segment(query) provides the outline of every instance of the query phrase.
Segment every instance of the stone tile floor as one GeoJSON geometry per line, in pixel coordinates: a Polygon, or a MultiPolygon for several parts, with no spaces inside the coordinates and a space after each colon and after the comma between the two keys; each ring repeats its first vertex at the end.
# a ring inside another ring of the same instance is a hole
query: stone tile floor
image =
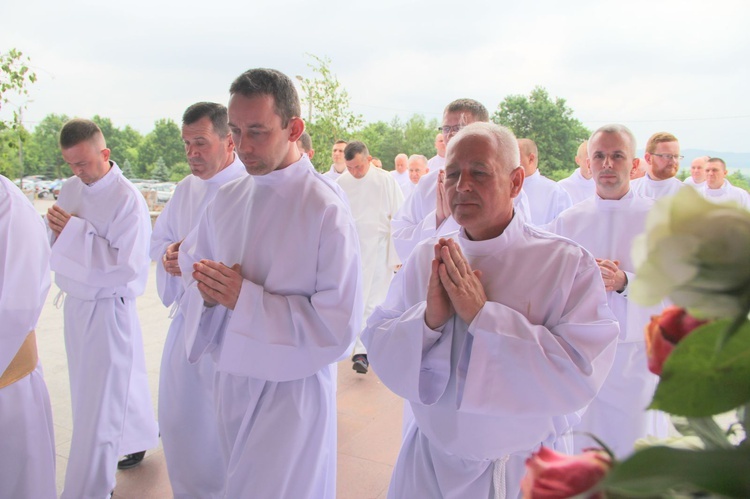
{"type": "MultiPolygon", "coordinates": [[[[385,498],[391,472],[399,449],[403,405],[401,400],[386,388],[372,371],[363,376],[353,372],[350,361],[342,361],[339,366],[338,389],[338,444],[337,497],[344,499],[354,498],[367,499],[385,498]]],[[[53,284],[37,327],[39,352],[52,403],[57,455],[57,479],[58,493],[62,491],[69,452],[72,428],[72,420],[67,363],[64,344],[62,311],[52,304],[59,289],[53,284]]],[[[168,311],[159,301],[155,283],[155,264],[152,265],[146,292],[137,302],[143,332],[146,360],[152,398],[155,412],[157,406],[159,369],[162,350],[169,324],[168,311]]],[[[142,464],[130,470],[118,471],[114,497],[121,499],[164,499],[172,497],[163,451],[160,447],[148,451],[142,464]]],[[[40,213],[45,213],[51,203],[39,199],[35,203],[40,213]]]]}

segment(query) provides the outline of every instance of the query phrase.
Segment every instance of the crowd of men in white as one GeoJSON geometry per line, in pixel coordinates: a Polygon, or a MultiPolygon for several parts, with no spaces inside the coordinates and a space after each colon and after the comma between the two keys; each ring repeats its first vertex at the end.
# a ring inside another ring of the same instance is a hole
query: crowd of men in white
{"type": "Polygon", "coordinates": [[[89,119],[67,121],[59,136],[62,155],[74,174],[43,221],[13,183],[1,177],[0,214],[2,277],[0,283],[0,498],[56,498],[54,440],[50,402],[36,351],[34,329],[54,274],[63,306],[74,428],[62,498],[105,498],[113,492],[119,455],[135,463],[162,439],[172,489],[176,498],[333,498],[336,492],[336,362],[350,356],[354,370],[365,375],[371,364],[382,381],[405,402],[402,446],[389,487],[389,498],[517,497],[526,457],[543,445],[572,454],[595,444],[585,432],[595,434],[622,457],[630,453],[637,438],[667,435],[666,415],[646,410],[657,380],[646,368],[643,328],[660,307],[645,308],[628,300],[628,287],[636,277],[629,250],[656,199],[692,187],[714,202],[732,201],[750,209],[750,195],[728,183],[726,165],[719,158],[696,158],[684,183],[675,178],[681,158],[677,137],[657,132],[647,142],[643,162],[635,156],[636,137],[622,124],[601,127],[579,146],[574,174],[557,183],[541,175],[537,144],[490,122],[486,107],[470,98],[453,101],[445,109],[433,159],[399,154],[391,173],[380,168],[362,141],[334,143],[333,164],[326,174],[316,173],[309,159],[314,155],[292,80],[275,70],[252,69],[232,82],[228,107],[206,101],[190,106],[183,115],[182,135],[192,174],[182,181],[152,229],[144,198],[110,158],[102,132],[89,119]],[[152,409],[135,300],[144,291],[150,260],[157,261],[157,292],[173,316],[162,357],[157,426],[152,409]]]}

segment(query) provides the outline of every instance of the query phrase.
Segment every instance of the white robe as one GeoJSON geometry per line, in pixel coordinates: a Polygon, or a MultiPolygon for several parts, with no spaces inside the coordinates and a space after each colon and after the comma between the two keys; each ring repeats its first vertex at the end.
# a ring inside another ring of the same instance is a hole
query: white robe
{"type": "Polygon", "coordinates": [[[636,278],[631,253],[633,239],[645,230],[646,218],[655,201],[636,195],[630,190],[621,200],[605,200],[595,196],[562,213],[549,229],[580,244],[599,259],[619,260],[619,267],[626,273],[628,285],[623,293],[607,292],[608,302],[620,325],[620,333],[614,365],[599,393],[582,417],[581,423],[574,428],[574,443],[576,452],[599,445],[584,432],[593,434],[605,443],[621,458],[632,453],[635,440],[650,435],[666,438],[669,425],[666,415],[660,412],[645,410],[652,398],[659,378],[648,371],[644,331],[652,315],[658,315],[664,306],[643,307],[629,300],[627,291],[636,278]]]}
{"type": "Polygon", "coordinates": [[[135,300],[144,291],[150,264],[148,254],[151,225],[145,198],[124,176],[113,162],[110,172],[89,187],[75,176],[62,186],[57,203],[62,209],[74,215],[52,245],[50,265],[55,274],[55,282],[66,295],[64,303],[64,329],[70,379],[73,416],[73,433],[62,498],[103,498],[114,488],[118,456],[155,447],[158,443],[158,433],[148,384],[142,338],[135,300]]]}
{"type": "Polygon", "coordinates": [[[538,226],[542,226],[552,221],[563,211],[572,205],[571,199],[566,190],[550,179],[541,175],[538,169],[531,175],[524,179],[523,190],[529,198],[529,209],[531,217],[530,223],[538,226]]]}
{"type": "MultiPolygon", "coordinates": [[[[444,220],[440,227],[436,227],[437,183],[438,175],[440,170],[431,171],[421,178],[392,220],[391,225],[395,248],[401,260],[406,261],[414,248],[422,241],[429,238],[438,237],[455,232],[459,227],[451,215],[444,220]]],[[[518,196],[514,200],[515,211],[521,214],[526,221],[530,220],[528,198],[522,189],[518,196]]]]}
{"type": "Polygon", "coordinates": [[[182,277],[168,275],[162,264],[162,258],[168,245],[182,240],[197,226],[201,216],[222,185],[248,174],[236,154],[233,162],[208,180],[189,175],[178,184],[171,199],[157,219],[152,233],[150,257],[156,262],[156,278],[159,295],[164,305],[176,307],[164,347],[160,370],[159,423],[172,491],[175,498],[219,498],[223,491],[226,466],[221,448],[214,404],[213,386],[215,379],[215,362],[208,355],[194,364],[188,363],[183,329],[184,316],[178,305],[184,291],[182,277]]]}
{"type": "Polygon", "coordinates": [[[592,256],[576,244],[523,223],[517,215],[499,237],[485,241],[468,241],[462,231],[454,235],[473,269],[480,269],[488,300],[469,326],[456,315],[438,330],[429,330],[424,321],[426,290],[434,254],[433,240],[420,244],[394,280],[385,301],[372,315],[362,336],[372,365],[385,385],[409,401],[416,420],[402,444],[389,490],[388,498],[436,497],[489,498],[493,492],[493,471],[505,471],[505,497],[518,497],[525,459],[542,444],[555,447],[558,439],[569,431],[568,416],[589,404],[607,375],[614,356],[618,326],[608,306],[599,271],[592,256]]]}
{"type": "MultiPolygon", "coordinates": [[[[381,169],[370,167],[366,175],[361,179],[357,179],[347,172],[336,181],[346,194],[355,223],[359,241],[362,266],[362,287],[364,303],[363,325],[377,305],[383,302],[396,269],[401,263],[393,245],[390,222],[395,214],[403,203],[403,197],[400,189],[393,177],[381,169]]],[[[367,353],[358,336],[353,355],[367,353]]]]}
{"type": "Polygon", "coordinates": [[[443,156],[436,155],[428,160],[427,165],[430,171],[438,170],[442,170],[445,166],[446,158],[443,156]]]}
{"type": "Polygon", "coordinates": [[[580,172],[580,168],[577,168],[570,176],[558,181],[558,185],[564,188],[568,193],[571,199],[572,204],[576,204],[594,195],[596,190],[593,178],[587,180],[580,172]]]}
{"type": "Polygon", "coordinates": [[[340,173],[336,171],[335,166],[332,164],[330,168],[327,172],[323,173],[323,175],[329,178],[334,181],[340,177],[341,175],[347,171],[346,168],[340,173]]]}
{"type": "Polygon", "coordinates": [[[681,189],[687,186],[675,177],[663,180],[652,180],[647,173],[642,177],[632,181],[630,184],[632,191],[639,196],[653,199],[657,199],[675,194],[681,189]]]}
{"type": "Polygon", "coordinates": [[[698,191],[708,200],[715,203],[720,203],[733,202],[746,209],[750,209],[750,194],[746,191],[730,184],[725,180],[721,188],[715,189],[709,188],[706,182],[698,191]]]}
{"type": "Polygon", "coordinates": [[[686,185],[690,185],[690,186],[699,190],[705,186],[706,185],[706,181],[700,182],[701,183],[696,183],[691,176],[689,176],[682,182],[686,185]]]}
{"type": "MultiPolygon", "coordinates": [[[[50,286],[49,251],[44,223],[30,202],[15,185],[2,175],[0,177],[0,325],[0,375],[5,371],[28,335],[35,327],[50,286]]],[[[0,389],[0,498],[56,498],[55,465],[55,445],[50,401],[40,362],[30,374],[7,386],[0,389]]],[[[44,342],[44,334],[40,331],[36,338],[44,342]]]]}
{"type": "Polygon", "coordinates": [[[187,287],[180,306],[185,314],[186,345],[192,362],[216,349],[219,373],[215,392],[223,448],[228,466],[225,497],[333,498],[336,490],[336,362],[347,355],[360,328],[363,313],[359,248],[354,222],[337,186],[313,170],[306,157],[286,167],[263,176],[248,176],[223,186],[204,213],[198,227],[183,244],[179,259],[187,287]],[[189,272],[192,262],[204,258],[222,262],[229,266],[239,262],[244,280],[235,309],[231,312],[222,306],[206,308],[189,272]]]}

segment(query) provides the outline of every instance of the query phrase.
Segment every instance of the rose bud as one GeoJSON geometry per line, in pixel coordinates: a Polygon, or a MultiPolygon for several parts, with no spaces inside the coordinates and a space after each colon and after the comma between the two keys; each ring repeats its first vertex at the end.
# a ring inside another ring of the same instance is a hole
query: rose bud
{"type": "MultiPolygon", "coordinates": [[[[583,493],[595,486],[607,473],[612,466],[611,457],[601,449],[589,449],[580,455],[571,456],[559,453],[542,446],[539,451],[526,460],[526,474],[522,480],[521,487],[524,499],[557,499],[568,498],[583,493]]],[[[589,497],[596,498],[604,497],[600,492],[589,497]]]]}
{"type": "Polygon", "coordinates": [[[649,369],[653,374],[661,375],[664,362],[671,353],[675,345],[691,332],[708,321],[695,319],[682,308],[675,306],[666,307],[660,316],[652,316],[651,321],[647,326],[645,336],[649,369]]]}

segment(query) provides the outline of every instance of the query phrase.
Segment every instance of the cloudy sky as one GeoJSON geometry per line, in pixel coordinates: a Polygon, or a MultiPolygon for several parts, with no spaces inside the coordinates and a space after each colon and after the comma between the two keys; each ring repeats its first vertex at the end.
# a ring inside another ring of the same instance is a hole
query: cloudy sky
{"type": "Polygon", "coordinates": [[[537,84],[546,88],[551,96],[565,98],[577,118],[591,129],[613,121],[631,126],[642,147],[651,132],[666,130],[678,135],[683,149],[705,149],[720,152],[750,152],[750,2],[739,0],[526,1],[476,0],[424,2],[381,0],[375,2],[222,0],[215,2],[186,0],[163,7],[159,1],[106,2],[99,0],[6,0],[0,7],[0,53],[14,46],[29,56],[40,81],[31,87],[25,120],[30,127],[51,112],[84,117],[97,114],[111,118],[116,126],[131,125],[145,134],[159,118],[179,120],[185,107],[202,99],[226,103],[229,84],[240,72],[253,67],[272,67],[291,75],[313,76],[306,53],[330,57],[334,73],[349,93],[353,109],[369,122],[416,114],[439,118],[446,103],[461,96],[481,100],[492,112],[508,94],[528,94],[537,84]]]}

